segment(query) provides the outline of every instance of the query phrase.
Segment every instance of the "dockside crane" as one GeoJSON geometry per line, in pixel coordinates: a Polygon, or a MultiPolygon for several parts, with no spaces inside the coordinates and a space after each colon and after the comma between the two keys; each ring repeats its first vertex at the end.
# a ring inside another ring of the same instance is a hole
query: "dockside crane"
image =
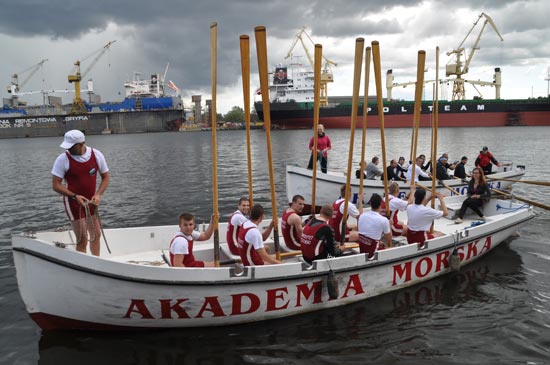
{"type": "Polygon", "coordinates": [[[84,61],[95,55],[95,57],[82,74],[80,70],[81,61],[79,59],[74,63],[75,67],[72,75],[68,75],[68,83],[75,83],[75,95],[70,113],[71,114],[83,114],[88,112],[81,97],[80,86],[80,81],[86,76],[99,60],[110,48],[112,44],[116,42],[116,40],[111,41],[101,48],[81,60],[83,61],[84,61]]]}
{"type": "MultiPolygon", "coordinates": [[[[324,106],[328,105],[328,96],[327,85],[329,82],[333,82],[333,75],[332,71],[331,66],[336,66],[338,64],[328,59],[323,55],[323,63],[321,72],[320,89],[320,105],[324,106]]],[[[285,59],[287,59],[292,56],[292,52],[296,46],[299,40],[306,54],[309,63],[312,69],[314,69],[314,62],[312,58],[304,41],[303,35],[311,42],[311,44],[315,45],[315,43],[311,38],[307,32],[304,26],[297,34],[295,39],[286,56],[285,59]]]]}
{"type": "Polygon", "coordinates": [[[448,80],[454,83],[453,84],[452,100],[461,100],[465,99],[465,94],[464,83],[467,82],[476,85],[486,86],[488,85],[496,87],[496,99],[500,98],[500,69],[496,69],[495,77],[493,81],[489,82],[477,80],[466,80],[462,77],[469,72],[469,66],[475,53],[479,48],[479,42],[487,24],[490,25],[503,42],[503,39],[491,17],[482,12],[458,47],[446,53],[448,56],[455,55],[446,65],[446,77],[455,76],[455,78],[448,80]],[[482,17],[485,19],[477,37],[471,49],[467,55],[464,44],[475,28],[478,24],[482,17]]]}
{"type": "Polygon", "coordinates": [[[19,104],[17,100],[19,95],[21,95],[20,91],[27,83],[37,72],[43,65],[49,59],[44,59],[39,62],[29,67],[24,70],[19,72],[12,75],[12,79],[10,85],[7,86],[8,93],[12,94],[12,102],[13,106],[18,106],[19,104]],[[19,82],[19,77],[30,71],[23,81],[19,82]]]}

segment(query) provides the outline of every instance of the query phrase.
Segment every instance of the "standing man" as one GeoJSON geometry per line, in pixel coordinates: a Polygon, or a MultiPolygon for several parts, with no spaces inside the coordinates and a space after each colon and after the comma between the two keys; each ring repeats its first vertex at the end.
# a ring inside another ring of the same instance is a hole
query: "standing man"
{"type": "Polygon", "coordinates": [[[230,217],[226,234],[226,240],[231,253],[234,255],[240,255],[239,249],[237,243],[238,233],[242,224],[247,220],[246,215],[248,215],[250,211],[250,206],[248,197],[241,197],[238,202],[238,210],[233,213],[230,217]]]}
{"type": "MultiPolygon", "coordinates": [[[[317,157],[321,164],[321,170],[323,173],[327,173],[328,157],[328,151],[331,150],[331,142],[329,137],[325,134],[324,129],[324,125],[319,124],[317,130],[318,134],[317,145],[317,157]]],[[[312,151],[308,165],[307,169],[313,169],[313,155],[314,141],[314,137],[312,137],[309,144],[309,149],[312,151]]]]}
{"type": "Polygon", "coordinates": [[[331,218],[333,211],[332,205],[323,205],[321,208],[319,218],[313,216],[306,225],[303,230],[301,237],[301,248],[304,260],[310,264],[315,260],[325,259],[330,255],[334,257],[336,256],[340,256],[346,248],[345,244],[340,244],[334,240],[334,232],[327,222],[331,218]]]}
{"type": "Polygon", "coordinates": [[[466,164],[468,160],[467,156],[463,156],[461,159],[461,161],[457,164],[454,172],[454,176],[461,179],[465,179],[470,176],[466,174],[465,165],[466,164]]]}
{"type": "Polygon", "coordinates": [[[52,189],[63,196],[63,203],[77,240],[76,251],[86,253],[88,241],[86,231],[86,227],[91,237],[90,250],[93,255],[99,256],[101,231],[100,223],[95,214],[96,208],[101,203],[101,198],[109,183],[110,178],[109,169],[106,163],[104,155],[99,151],[85,145],[85,136],[80,130],[71,130],[65,133],[63,143],[59,146],[67,151],[58,156],[52,168],[52,189]],[[92,225],[86,226],[86,205],[89,209],[92,225]],[[97,177],[98,173],[101,177],[101,183],[96,191],[97,177]]]}
{"type": "Polygon", "coordinates": [[[483,170],[484,174],[484,175],[488,175],[492,173],[492,163],[493,163],[498,166],[501,166],[498,162],[488,150],[488,146],[484,146],[480,152],[479,156],[476,158],[475,163],[475,167],[479,167],[483,170]]]}
{"type": "Polygon", "coordinates": [[[386,243],[392,242],[392,235],[388,219],[380,214],[382,199],[381,195],[374,193],[370,200],[371,210],[360,215],[358,221],[359,247],[361,253],[367,253],[369,258],[373,257],[376,250],[380,244],[380,248],[384,248],[384,244],[380,242],[383,237],[386,243]]]}
{"type": "Polygon", "coordinates": [[[196,261],[193,252],[193,246],[195,241],[204,241],[209,239],[213,233],[213,221],[214,215],[212,215],[210,223],[207,229],[202,233],[195,230],[195,218],[193,214],[187,213],[182,213],[179,218],[179,225],[180,229],[170,243],[169,249],[170,251],[170,263],[172,267],[214,267],[214,262],[196,261]]]}
{"type": "Polygon", "coordinates": [[[302,221],[300,214],[304,208],[304,197],[300,195],[295,195],[292,200],[291,206],[283,212],[281,220],[281,229],[285,245],[292,250],[300,250],[300,241],[302,233],[302,221]]]}
{"type": "Polygon", "coordinates": [[[264,217],[264,209],[260,204],[256,204],[251,208],[250,219],[243,223],[239,232],[238,241],[241,259],[244,266],[254,266],[268,264],[278,264],[281,262],[269,254],[264,246],[264,241],[267,239],[273,228],[273,220],[262,234],[256,225],[260,224],[264,217]]]}

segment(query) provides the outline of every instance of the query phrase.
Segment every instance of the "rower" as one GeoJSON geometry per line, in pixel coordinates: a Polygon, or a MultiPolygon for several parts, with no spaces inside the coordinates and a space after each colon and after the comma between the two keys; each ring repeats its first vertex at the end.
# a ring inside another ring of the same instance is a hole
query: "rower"
{"type": "MultiPolygon", "coordinates": [[[[333,212],[331,217],[328,223],[334,230],[335,240],[339,242],[341,241],[341,225],[343,217],[344,211],[344,207],[346,192],[346,185],[343,185],[340,190],[340,197],[332,204],[333,212]]],[[[359,210],[350,200],[348,203],[348,214],[354,218],[358,218],[362,209],[363,196],[362,194],[358,196],[358,202],[359,210]]],[[[357,227],[346,224],[346,234],[351,233],[349,232],[357,227]]],[[[355,242],[357,234],[355,231],[354,234],[351,234],[350,240],[355,242]]],[[[350,188],[348,196],[351,197],[351,193],[350,188]]]]}
{"type": "Polygon", "coordinates": [[[448,211],[442,193],[436,193],[435,196],[440,200],[441,210],[437,210],[426,206],[426,205],[430,199],[426,199],[426,190],[420,189],[415,191],[414,196],[415,199],[414,204],[409,205],[407,208],[408,223],[407,240],[409,244],[416,243],[420,243],[423,247],[424,241],[444,235],[440,232],[436,232],[430,233],[430,228],[434,219],[437,219],[448,215],[448,211]]]}
{"type": "Polygon", "coordinates": [[[241,259],[244,266],[254,266],[268,264],[280,264],[279,260],[275,259],[272,255],[268,254],[266,249],[264,246],[264,241],[269,237],[274,225],[272,220],[267,228],[261,233],[258,226],[262,221],[264,217],[264,209],[260,204],[256,204],[251,208],[250,219],[243,223],[239,232],[238,241],[241,259]]]}
{"type": "Polygon", "coordinates": [[[367,253],[369,258],[373,257],[376,250],[385,248],[385,244],[381,242],[382,237],[386,243],[392,242],[392,235],[389,222],[385,217],[380,214],[382,199],[381,195],[374,193],[370,200],[371,210],[360,215],[358,221],[359,247],[361,253],[367,253]]]}

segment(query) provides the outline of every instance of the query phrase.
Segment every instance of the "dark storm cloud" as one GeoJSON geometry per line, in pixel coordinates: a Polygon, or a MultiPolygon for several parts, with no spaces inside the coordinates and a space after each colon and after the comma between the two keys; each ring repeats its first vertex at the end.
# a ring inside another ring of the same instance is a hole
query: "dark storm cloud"
{"type": "MultiPolygon", "coordinates": [[[[0,12],[0,34],[23,39],[39,36],[60,40],[81,41],[84,37],[95,44],[85,44],[92,50],[100,47],[103,41],[96,42],[88,35],[102,32],[111,24],[116,24],[118,41],[113,48],[112,55],[123,59],[125,69],[133,70],[139,65],[145,73],[156,72],[170,62],[168,77],[186,92],[208,92],[210,85],[210,24],[215,20],[218,24],[218,83],[220,87],[237,85],[240,74],[239,34],[250,35],[251,71],[256,71],[254,26],[266,25],[268,38],[268,55],[270,66],[283,61],[296,34],[303,26],[307,27],[314,41],[327,44],[322,51],[341,66],[351,64],[353,59],[353,37],[364,37],[367,45],[373,40],[388,36],[381,45],[385,64],[389,67],[414,70],[417,48],[432,52],[436,45],[441,46],[442,62],[446,61],[445,52],[457,46],[479,14],[486,12],[492,16],[505,39],[503,46],[489,28],[480,43],[482,50],[475,55],[476,65],[500,65],[508,62],[518,65],[530,60],[548,57],[548,44],[540,41],[549,38],[547,21],[549,6],[545,1],[531,2],[512,0],[465,0],[458,3],[454,1],[359,0],[331,1],[317,0],[271,1],[249,0],[220,1],[206,0],[197,1],[165,0],[155,1],[105,0],[49,1],[19,0],[3,6],[0,12]]],[[[253,74],[252,85],[258,84],[253,74]]]]}

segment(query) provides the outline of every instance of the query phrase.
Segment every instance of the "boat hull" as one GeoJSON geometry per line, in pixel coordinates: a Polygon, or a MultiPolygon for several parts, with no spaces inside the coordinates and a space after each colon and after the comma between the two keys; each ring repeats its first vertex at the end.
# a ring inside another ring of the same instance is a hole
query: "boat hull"
{"type": "MultiPolygon", "coordinates": [[[[456,233],[429,241],[422,247],[416,244],[396,247],[380,251],[370,261],[364,253],[317,261],[311,267],[296,259],[279,265],[248,267],[241,272],[235,267],[177,269],[164,266],[142,266],[131,260],[120,262],[111,257],[131,249],[153,249],[164,246],[175,226],[161,231],[157,226],[114,230],[105,230],[113,253],[95,257],[54,245],[62,233],[12,236],[12,245],[19,289],[27,310],[36,323],[44,330],[75,329],[111,329],[201,327],[232,325],[285,317],[345,305],[423,282],[450,272],[449,257],[456,246],[463,265],[473,262],[488,253],[529,221],[534,216],[530,209],[516,209],[506,214],[501,214],[494,222],[472,227],[461,227],[456,233]],[[330,269],[335,273],[339,292],[335,299],[328,298],[327,275],[330,269]],[[151,243],[155,236],[158,242],[151,243]]],[[[195,247],[200,252],[205,245],[200,244],[195,247]]],[[[212,254],[210,241],[208,250],[212,254]]]]}
{"type": "Polygon", "coordinates": [[[75,115],[46,115],[34,116],[0,117],[0,138],[21,138],[63,136],[66,131],[73,129],[80,129],[88,135],[99,135],[107,132],[116,134],[172,131],[177,131],[183,120],[182,110],[174,109],[165,109],[163,110],[125,111],[97,112],[75,115]]]}
{"type": "MultiPolygon", "coordinates": [[[[303,195],[305,202],[305,211],[309,212],[311,208],[312,174],[312,170],[292,165],[287,165],[286,170],[286,189],[288,202],[291,203],[294,195],[303,195]]],[[[316,178],[316,208],[326,204],[331,204],[339,197],[341,186],[346,184],[346,178],[343,174],[333,173],[330,172],[326,174],[317,171],[316,178]]],[[[510,181],[498,180],[503,178],[512,180],[519,179],[524,175],[524,169],[516,169],[490,175],[491,179],[488,183],[491,188],[502,189],[507,189],[514,183],[510,181]]],[[[384,197],[384,186],[382,180],[363,180],[363,195],[366,202],[374,192],[384,197]]],[[[467,183],[457,179],[443,181],[446,185],[463,195],[467,193],[467,183]]],[[[355,178],[351,178],[350,183],[352,194],[352,201],[356,203],[360,184],[360,180],[355,178]]],[[[398,182],[400,189],[400,196],[401,198],[408,194],[410,189],[410,183],[404,182],[398,182]]],[[[436,185],[436,190],[444,195],[448,196],[453,194],[450,190],[438,182],[436,185]]],[[[418,183],[431,189],[431,181],[422,181],[418,183]]]]}
{"type": "MultiPolygon", "coordinates": [[[[550,99],[546,99],[469,101],[455,102],[439,102],[438,127],[490,127],[513,126],[550,126],[550,99]]],[[[270,114],[272,125],[281,129],[309,129],[313,127],[313,103],[302,103],[286,102],[286,103],[270,103],[270,114]]],[[[411,128],[413,120],[413,104],[409,102],[392,102],[384,106],[384,128],[411,128]]],[[[350,128],[352,106],[339,104],[320,108],[319,122],[327,128],[350,128]]],[[[432,112],[433,108],[431,103],[423,103],[420,119],[420,127],[432,127],[432,112]]],[[[367,117],[367,128],[380,128],[380,123],[377,105],[369,106],[367,117]]],[[[363,107],[359,106],[357,113],[359,117],[356,128],[362,128],[361,116],[363,115],[363,107]]],[[[257,102],[255,107],[259,117],[263,121],[263,109],[262,104],[257,102]]]]}

